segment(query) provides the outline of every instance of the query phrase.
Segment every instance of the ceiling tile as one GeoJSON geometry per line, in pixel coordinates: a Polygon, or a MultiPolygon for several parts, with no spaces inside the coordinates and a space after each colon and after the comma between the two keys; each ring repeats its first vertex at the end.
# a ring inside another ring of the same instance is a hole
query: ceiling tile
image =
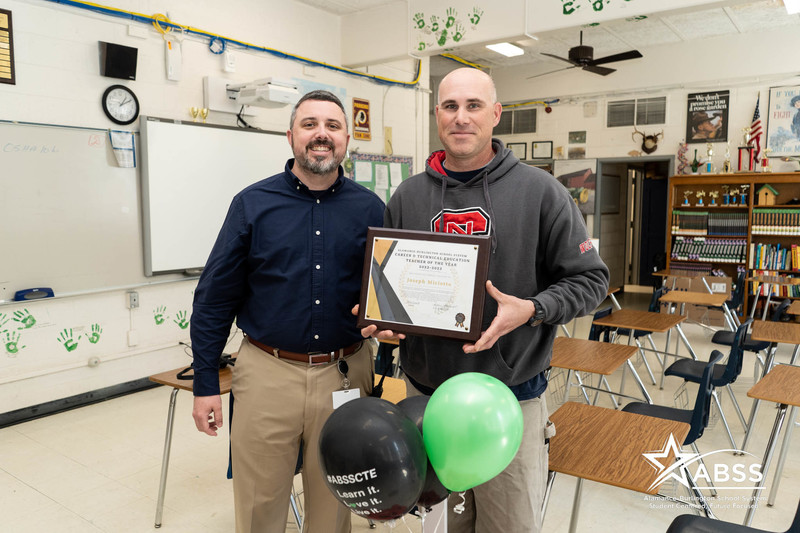
{"type": "Polygon", "coordinates": [[[675,27],[688,40],[697,40],[722,35],[738,33],[737,28],[731,21],[723,9],[718,8],[714,9],[697,11],[666,16],[664,19],[675,27]]]}

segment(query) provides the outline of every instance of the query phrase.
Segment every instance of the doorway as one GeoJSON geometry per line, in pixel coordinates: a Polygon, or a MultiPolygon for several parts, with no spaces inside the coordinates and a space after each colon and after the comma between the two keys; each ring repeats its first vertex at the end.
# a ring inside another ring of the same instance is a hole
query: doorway
{"type": "Polygon", "coordinates": [[[599,189],[596,202],[596,212],[600,213],[599,227],[595,228],[595,236],[600,237],[600,255],[610,268],[610,287],[624,287],[630,291],[640,290],[649,292],[654,285],[653,272],[665,267],[665,249],[666,239],[668,178],[671,174],[673,166],[673,157],[663,158],[635,158],[598,161],[599,189]]]}

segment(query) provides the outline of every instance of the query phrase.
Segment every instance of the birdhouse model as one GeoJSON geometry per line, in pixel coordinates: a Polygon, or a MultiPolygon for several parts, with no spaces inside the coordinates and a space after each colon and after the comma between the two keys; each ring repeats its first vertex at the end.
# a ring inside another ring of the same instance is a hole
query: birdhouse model
{"type": "Polygon", "coordinates": [[[765,184],[759,188],[757,192],[757,205],[762,206],[776,205],[776,197],[778,193],[773,187],[768,184],[765,184]]]}

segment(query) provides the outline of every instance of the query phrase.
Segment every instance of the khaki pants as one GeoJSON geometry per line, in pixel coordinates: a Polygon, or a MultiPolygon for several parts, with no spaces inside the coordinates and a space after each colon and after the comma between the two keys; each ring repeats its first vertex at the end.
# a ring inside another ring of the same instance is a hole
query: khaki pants
{"type": "MultiPolygon", "coordinates": [[[[289,507],[289,498],[301,442],[303,442],[303,460],[302,477],[305,503],[303,532],[350,532],[351,512],[332,495],[324,482],[319,463],[318,442],[322,426],[333,410],[332,392],[341,389],[342,379],[335,363],[317,366],[279,359],[252,345],[245,338],[240,348],[233,374],[232,392],[234,399],[234,411],[231,428],[231,441],[236,533],[277,533],[285,531],[289,507]]],[[[359,350],[346,358],[352,388],[360,388],[362,397],[367,396],[373,387],[372,347],[365,341],[359,350]]]]}
{"type": "MultiPolygon", "coordinates": [[[[523,438],[518,452],[507,468],[494,478],[463,493],[451,493],[448,499],[448,533],[539,533],[542,527],[543,517],[542,509],[548,472],[548,452],[545,443],[545,427],[549,419],[544,394],[538,398],[520,402],[523,415],[523,438]],[[460,514],[453,511],[462,502],[465,508],[460,514]]],[[[408,397],[421,394],[406,378],[408,397]]]]}

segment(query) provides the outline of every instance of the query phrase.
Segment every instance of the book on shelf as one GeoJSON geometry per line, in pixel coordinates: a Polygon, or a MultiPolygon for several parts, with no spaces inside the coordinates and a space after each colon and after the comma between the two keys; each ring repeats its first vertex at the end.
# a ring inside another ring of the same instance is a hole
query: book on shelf
{"type": "Polygon", "coordinates": [[[676,236],[673,243],[671,254],[671,261],[703,261],[707,262],[740,264],[745,262],[746,246],[746,239],[733,238],[694,237],[688,236],[676,236]]]}
{"type": "Polygon", "coordinates": [[[672,213],[672,234],[699,235],[736,236],[747,236],[748,217],[746,212],[718,212],[690,211],[674,209],[672,213]]]}
{"type": "Polygon", "coordinates": [[[800,209],[774,208],[753,208],[753,214],[752,235],[772,234],[781,235],[800,235],[800,209]]]}
{"type": "Polygon", "coordinates": [[[796,271],[800,270],[800,252],[797,245],[793,244],[788,248],[779,243],[775,244],[763,243],[751,243],[750,268],[755,269],[796,271]]]}

